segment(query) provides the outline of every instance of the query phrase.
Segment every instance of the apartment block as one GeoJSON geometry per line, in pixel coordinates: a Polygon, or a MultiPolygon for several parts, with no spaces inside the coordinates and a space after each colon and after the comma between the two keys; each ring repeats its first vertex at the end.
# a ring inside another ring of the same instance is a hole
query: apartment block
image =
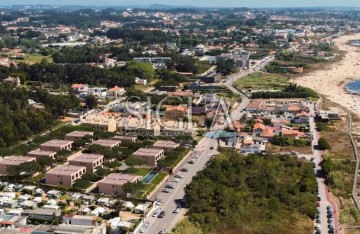
{"type": "Polygon", "coordinates": [[[27,153],[28,158],[29,157],[34,157],[36,158],[41,157],[45,157],[43,156],[49,157],[55,159],[56,152],[52,151],[45,151],[38,148],[39,149],[36,149],[27,153]]]}
{"type": "Polygon", "coordinates": [[[90,173],[94,173],[95,172],[97,168],[101,168],[103,164],[104,160],[104,156],[99,154],[82,154],[70,160],[69,159],[69,164],[72,165],[78,166],[82,166],[86,167],[86,171],[90,173]]]}
{"type": "Polygon", "coordinates": [[[44,143],[40,145],[40,150],[47,151],[52,151],[57,152],[63,150],[71,150],[72,148],[73,141],[63,140],[51,140],[49,141],[44,143]]]}
{"type": "Polygon", "coordinates": [[[99,192],[102,193],[113,196],[122,194],[123,192],[122,188],[124,184],[128,183],[129,182],[134,183],[132,182],[137,182],[139,178],[139,176],[127,174],[123,174],[113,173],[108,176],[102,180],[98,183],[99,188],[99,192]]]}
{"type": "Polygon", "coordinates": [[[160,140],[154,143],[153,148],[159,149],[163,149],[165,153],[170,152],[177,148],[180,144],[173,141],[170,141],[160,140]]]}
{"type": "Polygon", "coordinates": [[[149,148],[141,148],[132,154],[133,157],[138,159],[142,159],[146,160],[148,165],[151,166],[155,166],[157,165],[157,161],[163,158],[164,156],[164,151],[163,149],[149,148]]]}
{"type": "Polygon", "coordinates": [[[11,156],[4,159],[0,160],[0,174],[4,175],[7,174],[7,168],[10,166],[18,166],[24,163],[33,161],[37,160],[33,157],[21,156],[11,156]]]}
{"type": "Polygon", "coordinates": [[[109,149],[113,149],[111,148],[116,147],[120,146],[121,142],[120,140],[108,139],[100,139],[96,141],[93,144],[99,145],[109,149]]]}
{"type": "Polygon", "coordinates": [[[101,114],[89,114],[82,120],[81,121],[84,125],[92,127],[99,130],[107,131],[112,132],[116,132],[117,130],[117,118],[114,116],[105,115],[101,114]]]}
{"type": "Polygon", "coordinates": [[[64,138],[66,140],[72,141],[76,140],[81,139],[86,136],[88,135],[89,136],[93,136],[94,134],[94,132],[86,131],[73,131],[73,132],[66,134],[64,138]]]}
{"type": "Polygon", "coordinates": [[[46,184],[53,185],[58,186],[56,185],[61,185],[70,187],[73,185],[74,181],[80,178],[85,172],[86,174],[86,167],[82,166],[68,165],[61,165],[59,166],[54,168],[45,173],[46,184]]]}

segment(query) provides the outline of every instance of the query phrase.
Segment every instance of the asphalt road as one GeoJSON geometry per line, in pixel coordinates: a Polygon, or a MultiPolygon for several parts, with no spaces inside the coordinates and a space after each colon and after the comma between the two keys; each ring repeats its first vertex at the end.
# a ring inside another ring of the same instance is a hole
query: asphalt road
{"type": "Polygon", "coordinates": [[[179,179],[179,183],[171,182],[174,176],[170,176],[167,182],[163,183],[163,184],[154,194],[151,198],[151,200],[160,199],[164,202],[160,205],[161,211],[165,211],[165,218],[152,217],[152,214],[143,221],[149,222],[150,226],[145,232],[151,234],[156,234],[163,230],[170,232],[173,227],[185,216],[186,210],[182,208],[179,213],[173,213],[176,207],[176,201],[182,199],[184,195],[184,189],[187,184],[189,184],[198,171],[202,170],[205,165],[212,155],[217,154],[216,148],[217,148],[217,139],[204,138],[202,142],[198,145],[179,168],[179,169],[172,174],[181,174],[184,178],[179,179]],[[170,193],[165,193],[161,192],[166,184],[172,184],[176,188],[172,189],[170,193]],[[190,157],[196,154],[201,156],[200,157],[195,164],[191,164],[187,163],[192,158],[190,157]],[[184,167],[188,168],[188,172],[179,172],[179,170],[184,167]],[[214,147],[214,150],[211,150],[210,147],[214,147]]]}
{"type": "MultiPolygon", "coordinates": [[[[321,173],[321,168],[320,164],[322,160],[322,151],[316,150],[314,148],[318,143],[319,135],[316,130],[316,126],[314,120],[314,118],[310,118],[310,129],[313,135],[312,145],[313,149],[313,157],[315,160],[315,168],[317,172],[316,176],[316,180],[318,185],[318,190],[320,197],[320,207],[318,207],[320,211],[321,223],[319,224],[317,223],[313,226],[319,225],[322,233],[328,233],[329,229],[328,227],[327,206],[331,205],[333,208],[333,222],[335,229],[335,233],[339,233],[339,218],[337,208],[333,200],[331,199],[328,188],[323,177],[321,173]]],[[[314,105],[310,105],[310,112],[314,117],[315,115],[314,105]]]]}
{"type": "MultiPolygon", "coordinates": [[[[204,138],[202,142],[198,144],[182,165],[178,167],[178,170],[174,171],[173,175],[180,174],[184,177],[179,179],[179,183],[171,182],[174,176],[170,176],[167,182],[166,182],[161,185],[150,199],[153,200],[159,199],[164,202],[160,205],[161,211],[165,211],[165,217],[161,218],[156,217],[152,217],[152,214],[148,217],[143,220],[149,223],[149,226],[144,233],[156,234],[163,230],[169,233],[184,216],[186,212],[186,209],[181,209],[179,213],[173,213],[178,204],[175,202],[181,200],[185,195],[184,189],[191,181],[198,171],[202,170],[205,165],[212,155],[218,154],[216,150],[211,150],[210,147],[217,148],[217,139],[204,138]],[[190,164],[186,163],[192,158],[190,157],[196,154],[201,156],[200,157],[195,164],[190,164]],[[173,184],[174,186],[170,193],[163,193],[162,191],[167,184],[173,184]],[[179,170],[184,167],[188,168],[188,172],[179,172],[179,170]]],[[[270,62],[274,60],[274,56],[269,56],[260,61],[248,71],[230,75],[225,83],[221,83],[235,94],[241,95],[242,101],[230,114],[232,120],[236,120],[240,119],[243,113],[242,110],[248,105],[249,101],[248,97],[243,94],[233,87],[234,82],[251,73],[257,72],[266,66],[270,62]]]]}

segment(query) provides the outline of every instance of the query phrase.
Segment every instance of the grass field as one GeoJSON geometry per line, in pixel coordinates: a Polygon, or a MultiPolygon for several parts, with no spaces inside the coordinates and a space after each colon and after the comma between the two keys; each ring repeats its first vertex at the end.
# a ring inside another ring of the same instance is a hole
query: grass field
{"type": "Polygon", "coordinates": [[[38,54],[28,54],[24,57],[23,61],[22,59],[15,60],[13,61],[19,62],[23,62],[32,64],[39,63],[45,58],[48,62],[48,63],[52,63],[53,61],[52,57],[50,56],[45,56],[38,54]]]}
{"type": "Polygon", "coordinates": [[[287,76],[275,74],[270,74],[262,73],[258,72],[260,73],[256,73],[248,75],[238,80],[235,84],[236,87],[240,89],[246,89],[265,90],[279,90],[288,85],[289,79],[287,76]]]}

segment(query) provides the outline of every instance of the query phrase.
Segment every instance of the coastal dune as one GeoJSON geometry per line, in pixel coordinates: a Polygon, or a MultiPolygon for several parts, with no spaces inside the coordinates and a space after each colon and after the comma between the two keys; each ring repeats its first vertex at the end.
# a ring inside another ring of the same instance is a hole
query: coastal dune
{"type": "Polygon", "coordinates": [[[360,40],[360,32],[359,34],[345,35],[335,39],[333,41],[340,50],[347,52],[342,60],[333,64],[326,69],[322,69],[315,71],[293,80],[293,81],[302,86],[311,88],[323,95],[334,103],[337,103],[355,113],[360,115],[360,95],[354,95],[345,90],[345,84],[354,80],[360,80],[360,47],[351,46],[347,44],[348,41],[353,40],[360,40]]]}

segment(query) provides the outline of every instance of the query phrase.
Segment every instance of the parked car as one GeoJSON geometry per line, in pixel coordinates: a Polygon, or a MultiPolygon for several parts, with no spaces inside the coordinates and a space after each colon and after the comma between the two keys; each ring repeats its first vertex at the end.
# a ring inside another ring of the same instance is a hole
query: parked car
{"type": "Polygon", "coordinates": [[[155,209],[155,211],[153,213],[152,217],[156,217],[160,212],[161,210],[162,209],[159,208],[155,209]]]}
{"type": "Polygon", "coordinates": [[[178,178],[183,178],[183,176],[179,174],[177,174],[173,177],[178,178]]]}
{"type": "Polygon", "coordinates": [[[189,164],[193,164],[196,163],[192,160],[188,161],[189,164]]]}
{"type": "Polygon", "coordinates": [[[172,191],[168,189],[165,189],[161,191],[164,193],[170,193],[172,191]]]}
{"type": "Polygon", "coordinates": [[[159,215],[158,214],[158,218],[163,218],[165,215],[165,211],[161,211],[159,215]]]}
{"type": "Polygon", "coordinates": [[[183,172],[188,172],[188,169],[184,167],[185,168],[181,168],[180,171],[183,172]]]}
{"type": "Polygon", "coordinates": [[[179,179],[174,179],[172,180],[170,181],[172,182],[179,183],[179,179]]]}
{"type": "Polygon", "coordinates": [[[170,184],[168,184],[164,186],[166,187],[164,188],[169,188],[174,189],[174,185],[170,184]]]}
{"type": "Polygon", "coordinates": [[[175,213],[179,213],[180,212],[180,208],[178,207],[172,212],[175,213]]]}

